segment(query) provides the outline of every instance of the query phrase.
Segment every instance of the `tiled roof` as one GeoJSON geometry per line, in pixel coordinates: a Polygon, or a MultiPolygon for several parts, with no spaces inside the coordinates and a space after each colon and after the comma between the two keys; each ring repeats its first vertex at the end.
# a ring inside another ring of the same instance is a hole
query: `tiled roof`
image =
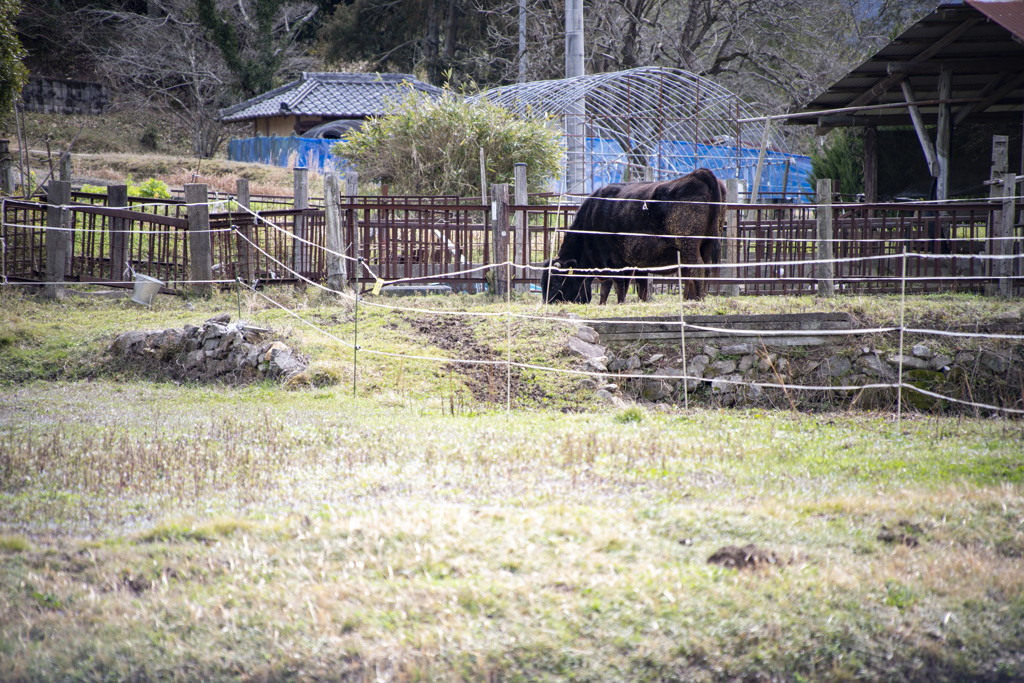
{"type": "Polygon", "coordinates": [[[301,79],[220,111],[222,120],[227,122],[242,121],[258,118],[292,114],[344,118],[361,118],[386,114],[385,98],[395,99],[405,93],[409,88],[435,98],[440,97],[442,89],[416,80],[411,74],[384,74],[304,72],[301,79]]]}

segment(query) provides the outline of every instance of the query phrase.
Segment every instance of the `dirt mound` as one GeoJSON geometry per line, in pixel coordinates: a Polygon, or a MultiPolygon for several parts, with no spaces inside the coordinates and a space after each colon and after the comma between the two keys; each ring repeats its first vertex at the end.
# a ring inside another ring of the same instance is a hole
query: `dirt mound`
{"type": "MultiPolygon", "coordinates": [[[[498,361],[494,363],[450,363],[443,368],[450,372],[456,372],[463,377],[475,400],[482,402],[501,402],[505,400],[508,379],[506,366],[500,362],[506,360],[505,355],[480,344],[475,337],[474,328],[461,320],[450,319],[421,318],[410,321],[421,334],[426,335],[431,344],[452,353],[456,357],[463,360],[486,361],[498,361]]],[[[519,404],[529,401],[541,401],[549,396],[545,391],[528,380],[519,368],[513,367],[511,371],[511,389],[513,400],[519,404]]]]}
{"type": "Polygon", "coordinates": [[[901,544],[911,548],[920,545],[919,536],[924,532],[920,525],[914,524],[906,520],[902,520],[896,524],[896,528],[892,529],[883,524],[877,538],[880,541],[891,544],[901,544]]]}
{"type": "Polygon", "coordinates": [[[707,563],[716,564],[733,569],[755,568],[762,565],[773,565],[778,563],[775,553],[759,548],[753,544],[749,544],[742,547],[732,546],[725,546],[719,549],[708,558],[707,563]]]}

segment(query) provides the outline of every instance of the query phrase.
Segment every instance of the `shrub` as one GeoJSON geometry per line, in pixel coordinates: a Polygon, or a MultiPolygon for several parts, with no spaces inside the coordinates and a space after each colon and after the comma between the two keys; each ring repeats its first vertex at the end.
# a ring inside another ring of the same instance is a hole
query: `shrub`
{"type": "Polygon", "coordinates": [[[560,132],[539,121],[520,118],[503,108],[486,101],[470,103],[448,91],[437,101],[412,91],[401,100],[390,102],[391,113],[384,117],[372,119],[332,148],[334,155],[345,159],[364,177],[389,183],[397,194],[479,196],[479,148],[484,148],[487,161],[486,177],[490,184],[514,182],[514,163],[527,163],[529,191],[542,191],[558,172],[562,152],[560,132]]]}
{"type": "Polygon", "coordinates": [[[831,134],[830,138],[820,154],[812,151],[811,158],[812,172],[808,178],[811,189],[815,188],[817,179],[830,178],[839,182],[839,191],[845,194],[857,194],[863,192],[863,165],[864,145],[863,138],[848,129],[839,129],[831,134]]]}
{"type": "MultiPolygon", "coordinates": [[[[128,195],[134,197],[149,198],[170,199],[171,195],[168,187],[166,183],[154,178],[150,178],[140,184],[136,184],[132,182],[130,173],[126,180],[128,187],[128,195]]],[[[107,188],[102,186],[97,186],[85,184],[81,189],[82,192],[101,194],[107,194],[107,188]]]]}

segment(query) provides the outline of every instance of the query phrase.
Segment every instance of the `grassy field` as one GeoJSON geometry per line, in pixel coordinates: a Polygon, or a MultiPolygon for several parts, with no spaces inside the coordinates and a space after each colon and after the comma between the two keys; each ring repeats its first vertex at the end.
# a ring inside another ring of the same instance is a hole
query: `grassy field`
{"type": "MultiPolygon", "coordinates": [[[[892,412],[616,408],[600,403],[571,376],[520,372],[512,412],[505,413],[505,371],[488,377],[457,372],[444,363],[374,356],[370,350],[438,357],[488,353],[560,368],[576,367],[560,350],[574,327],[547,316],[608,314],[594,307],[539,308],[532,299],[516,299],[511,310],[540,318],[507,323],[504,303],[480,297],[390,300],[414,311],[359,306],[359,383],[353,398],[351,340],[355,310],[312,291],[275,290],[273,298],[329,334],[318,332],[253,294],[240,300],[244,319],[271,327],[306,356],[327,385],[286,388],[267,383],[242,387],[177,385],[114,363],[103,351],[117,332],[195,323],[239,305],[233,294],[206,300],[161,297],[151,311],[123,301],[76,299],[53,303],[2,290],[0,305],[0,680],[649,681],[1024,680],[1024,431],[1019,421],[906,415],[898,429],[892,412]],[[722,546],[754,544],[775,561],[738,571],[706,562],[722,546]],[[438,310],[464,309],[480,315],[438,319],[438,310]]],[[[711,299],[689,307],[691,313],[844,311],[866,324],[886,324],[899,316],[891,298],[711,299]]],[[[928,327],[985,322],[1020,305],[976,296],[911,298],[907,318],[928,327]]],[[[674,301],[616,308],[615,315],[671,315],[674,301]]]]}

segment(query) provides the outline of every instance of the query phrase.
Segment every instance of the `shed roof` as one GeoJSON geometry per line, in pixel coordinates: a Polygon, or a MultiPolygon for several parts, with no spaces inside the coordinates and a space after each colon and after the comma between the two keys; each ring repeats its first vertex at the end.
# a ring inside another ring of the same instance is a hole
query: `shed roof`
{"type": "MultiPolygon", "coordinates": [[[[802,125],[817,124],[822,131],[841,126],[908,125],[912,123],[908,109],[897,107],[817,115],[827,110],[906,102],[901,83],[907,82],[917,102],[925,103],[939,99],[938,88],[939,75],[943,69],[951,70],[954,125],[969,118],[970,122],[1021,121],[1024,98],[1024,2],[1010,1],[967,0],[965,4],[942,4],[801,109],[806,117],[790,118],[788,123],[802,125]]],[[[938,116],[938,103],[921,105],[920,111],[925,124],[934,124],[938,116]]]]}
{"type": "Polygon", "coordinates": [[[328,116],[339,118],[364,118],[387,114],[386,99],[401,95],[407,88],[439,98],[443,89],[419,81],[409,74],[344,73],[328,72],[303,72],[300,79],[251,99],[220,111],[222,121],[234,122],[266,117],[286,115],[328,116]]]}

